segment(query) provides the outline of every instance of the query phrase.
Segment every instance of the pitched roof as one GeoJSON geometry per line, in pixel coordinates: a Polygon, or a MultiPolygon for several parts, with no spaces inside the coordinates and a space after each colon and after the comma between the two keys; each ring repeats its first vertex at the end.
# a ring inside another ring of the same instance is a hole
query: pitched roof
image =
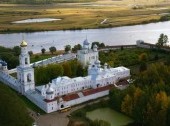
{"type": "Polygon", "coordinates": [[[107,85],[109,86],[99,87],[95,89],[90,89],[82,91],[83,95],[86,96],[94,94],[100,92],[108,90],[114,87],[113,85],[107,85]]]}
{"type": "Polygon", "coordinates": [[[71,94],[63,96],[62,99],[65,101],[69,101],[79,98],[79,95],[76,93],[72,94],[71,94]]]}

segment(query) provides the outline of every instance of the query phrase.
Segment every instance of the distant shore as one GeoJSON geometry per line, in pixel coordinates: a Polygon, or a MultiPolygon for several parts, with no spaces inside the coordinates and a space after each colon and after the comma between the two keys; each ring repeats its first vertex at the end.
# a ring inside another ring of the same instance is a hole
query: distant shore
{"type": "Polygon", "coordinates": [[[0,4],[0,34],[13,33],[19,33],[23,32],[27,33],[43,31],[71,30],[95,29],[108,28],[135,25],[144,24],[169,20],[169,17],[164,19],[163,16],[166,17],[165,14],[169,15],[170,9],[170,2],[166,4],[159,3],[156,5],[152,5],[142,4],[142,6],[138,6],[131,2],[123,3],[123,1],[118,2],[109,0],[107,1],[101,1],[82,3],[59,4],[49,5],[29,5],[19,4],[21,5],[15,4],[0,4]],[[30,19],[36,19],[38,18],[48,18],[61,19],[61,20],[37,23],[37,22],[33,23],[17,24],[12,23],[12,22],[30,19]],[[10,18],[14,16],[16,18],[10,18]]]}
{"type": "Polygon", "coordinates": [[[0,31],[0,34],[4,34],[8,33],[8,34],[12,33],[10,34],[15,33],[28,33],[41,32],[56,31],[61,31],[72,30],[70,31],[78,30],[82,30],[95,29],[99,29],[112,28],[119,27],[128,26],[139,25],[153,23],[162,22],[164,21],[156,20],[151,20],[149,21],[144,21],[139,23],[125,24],[120,25],[116,26],[118,25],[113,26],[115,25],[111,26],[113,25],[108,25],[101,27],[96,27],[92,28],[94,27],[90,28],[75,28],[77,27],[73,28],[69,29],[70,28],[66,29],[42,29],[44,30],[40,29],[36,29],[32,30],[31,29],[29,30],[25,29],[27,30],[4,30],[0,31]]]}

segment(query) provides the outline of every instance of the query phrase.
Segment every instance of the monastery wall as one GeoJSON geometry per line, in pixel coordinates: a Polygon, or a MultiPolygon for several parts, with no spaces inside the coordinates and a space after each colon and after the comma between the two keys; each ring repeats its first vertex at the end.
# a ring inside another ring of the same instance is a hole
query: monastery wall
{"type": "Polygon", "coordinates": [[[19,82],[16,80],[18,79],[16,79],[7,73],[2,71],[0,71],[0,81],[9,86],[13,89],[19,92],[20,92],[19,86],[19,82]]]}
{"type": "Polygon", "coordinates": [[[48,113],[47,109],[47,105],[46,102],[41,99],[35,96],[37,95],[33,93],[35,92],[33,92],[29,91],[25,93],[25,96],[32,102],[40,108],[47,113],[48,113]]]}

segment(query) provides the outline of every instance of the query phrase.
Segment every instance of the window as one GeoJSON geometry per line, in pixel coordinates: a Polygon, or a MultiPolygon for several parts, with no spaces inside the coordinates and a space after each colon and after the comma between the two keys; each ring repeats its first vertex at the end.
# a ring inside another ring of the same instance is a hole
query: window
{"type": "Polygon", "coordinates": [[[31,82],[31,74],[29,74],[31,73],[27,74],[27,82],[31,82]]]}
{"type": "Polygon", "coordinates": [[[28,60],[29,59],[25,58],[25,64],[28,64],[28,60]]]}

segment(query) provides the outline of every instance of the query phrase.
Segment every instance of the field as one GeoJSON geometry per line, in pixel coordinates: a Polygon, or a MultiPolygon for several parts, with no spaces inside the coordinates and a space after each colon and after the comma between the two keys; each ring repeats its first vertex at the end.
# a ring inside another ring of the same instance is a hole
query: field
{"type": "Polygon", "coordinates": [[[0,33],[8,32],[6,33],[13,32],[22,32],[20,31],[29,32],[37,31],[54,30],[64,30],[68,29],[73,30],[77,29],[96,28],[114,27],[118,26],[129,25],[139,24],[158,21],[162,15],[170,12],[170,1],[160,0],[159,1],[155,0],[139,0],[135,2],[135,0],[100,0],[102,1],[91,2],[81,3],[83,2],[77,3],[61,3],[37,5],[19,4],[0,4],[0,33]],[[19,24],[15,24],[11,22],[30,18],[56,18],[62,20],[56,21],[47,22],[39,23],[19,24]],[[105,23],[100,23],[105,20],[106,19],[105,23]]]}

